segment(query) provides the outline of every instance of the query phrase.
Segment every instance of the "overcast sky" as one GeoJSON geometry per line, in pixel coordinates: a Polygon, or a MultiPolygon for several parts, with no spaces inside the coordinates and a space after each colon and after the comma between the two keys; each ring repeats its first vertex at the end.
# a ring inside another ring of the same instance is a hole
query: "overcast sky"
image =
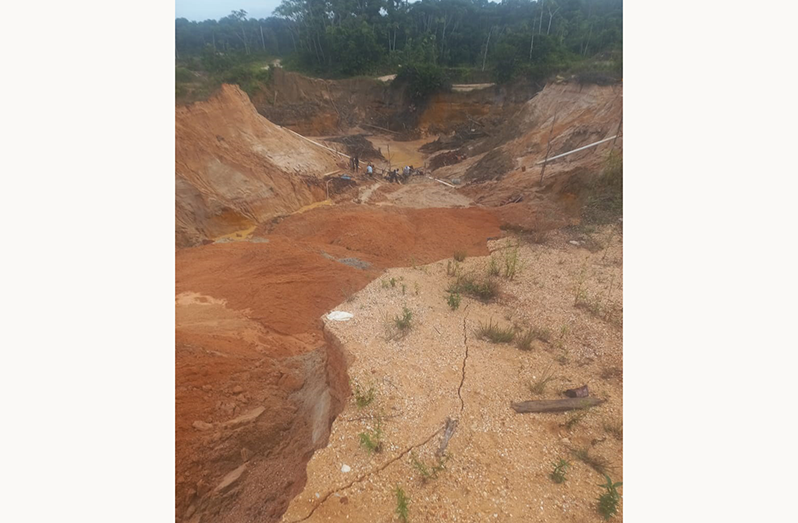
{"type": "Polygon", "coordinates": [[[281,0],[175,0],[175,17],[196,21],[202,21],[208,19],[217,19],[229,15],[231,11],[236,10],[243,9],[247,12],[249,17],[256,18],[265,18],[271,15],[274,9],[280,4],[281,0]]]}

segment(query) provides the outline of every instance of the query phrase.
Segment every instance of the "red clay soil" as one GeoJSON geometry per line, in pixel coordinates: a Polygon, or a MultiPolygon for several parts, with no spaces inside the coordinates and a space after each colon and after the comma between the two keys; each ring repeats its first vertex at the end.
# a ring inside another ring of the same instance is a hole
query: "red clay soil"
{"type": "Polygon", "coordinates": [[[319,317],[378,276],[385,267],[426,263],[451,256],[455,250],[464,250],[470,255],[487,255],[486,238],[501,236],[498,219],[485,209],[407,209],[350,207],[321,208],[288,217],[268,231],[264,225],[255,234],[269,241],[210,244],[176,251],[176,514],[178,521],[276,521],[306,482],[305,467],[314,450],[326,444],[330,426],[349,393],[343,356],[323,338],[319,317]],[[354,258],[373,264],[364,270],[336,260],[354,258]],[[230,423],[246,413],[255,415],[255,421],[230,423]]]}
{"type": "Polygon", "coordinates": [[[384,268],[410,265],[414,263],[425,264],[450,256],[457,250],[464,250],[469,256],[479,256],[488,254],[486,239],[500,236],[499,222],[493,213],[481,208],[437,208],[415,209],[390,207],[376,208],[364,208],[352,205],[334,208],[321,208],[313,212],[290,216],[275,226],[264,226],[261,230],[309,242],[329,249],[337,247],[344,249],[342,253],[349,251],[349,256],[355,256],[384,268]]]}

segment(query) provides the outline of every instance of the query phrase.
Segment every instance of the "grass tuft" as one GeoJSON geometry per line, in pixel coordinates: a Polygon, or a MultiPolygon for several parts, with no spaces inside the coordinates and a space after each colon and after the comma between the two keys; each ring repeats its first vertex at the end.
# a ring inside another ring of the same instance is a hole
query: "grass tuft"
{"type": "Polygon", "coordinates": [[[550,365],[541,375],[541,376],[530,383],[529,387],[530,391],[534,394],[543,394],[546,388],[547,384],[555,379],[555,377],[550,365]]]}
{"type": "Polygon", "coordinates": [[[449,458],[445,453],[443,457],[438,457],[436,463],[431,466],[427,465],[412,453],[411,454],[411,462],[413,466],[418,472],[421,478],[423,484],[431,480],[436,479],[441,471],[445,470],[445,464],[449,458]]]}
{"type": "Polygon", "coordinates": [[[459,250],[454,252],[453,257],[457,262],[463,262],[466,258],[467,255],[465,251],[459,250]]]}
{"type": "Polygon", "coordinates": [[[589,448],[583,448],[572,450],[574,456],[581,461],[592,468],[600,474],[605,475],[610,471],[610,464],[606,459],[599,456],[594,456],[589,453],[589,448]]]}
{"type": "Polygon", "coordinates": [[[461,301],[461,297],[459,293],[454,292],[450,292],[447,298],[447,303],[453,311],[458,309],[460,305],[461,301]]]}
{"type": "Polygon", "coordinates": [[[394,492],[396,499],[396,513],[401,521],[404,523],[407,523],[409,515],[409,510],[408,505],[409,499],[406,495],[404,491],[401,487],[397,486],[394,492]]]}
{"type": "Polygon", "coordinates": [[[480,326],[475,333],[477,337],[495,343],[511,343],[515,337],[515,331],[514,326],[503,328],[497,324],[493,324],[491,319],[487,325],[480,322],[480,326]]]}
{"type": "Polygon", "coordinates": [[[378,419],[376,427],[373,430],[359,433],[360,444],[369,454],[374,453],[380,453],[382,450],[382,436],[381,423],[378,419]]]}
{"type": "Polygon", "coordinates": [[[459,276],[456,282],[450,285],[447,291],[461,294],[465,294],[483,302],[488,302],[496,298],[499,293],[499,285],[497,281],[490,278],[480,279],[470,276],[459,276]]]}
{"type": "Polygon", "coordinates": [[[407,307],[403,307],[403,311],[401,316],[395,317],[393,321],[396,327],[400,333],[405,334],[412,328],[412,313],[407,307]]]}
{"type": "Polygon", "coordinates": [[[566,481],[566,470],[571,464],[565,460],[561,458],[558,462],[554,463],[554,469],[550,476],[550,477],[555,483],[560,484],[566,481]]]}
{"type": "Polygon", "coordinates": [[[367,406],[372,403],[375,397],[375,389],[372,387],[370,387],[366,390],[361,389],[359,384],[355,383],[354,395],[356,404],[358,408],[363,408],[367,406]]]}

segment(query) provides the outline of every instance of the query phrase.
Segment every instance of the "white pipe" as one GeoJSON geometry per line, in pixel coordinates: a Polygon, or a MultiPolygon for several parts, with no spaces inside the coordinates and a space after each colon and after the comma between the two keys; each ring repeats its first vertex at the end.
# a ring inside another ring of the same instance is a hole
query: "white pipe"
{"type": "Polygon", "coordinates": [[[286,127],[284,129],[309,142],[313,144],[323,148],[327,150],[345,157],[350,159],[350,156],[339,152],[335,150],[320,144],[301,135],[297,133],[286,127]]]}
{"type": "Polygon", "coordinates": [[[428,178],[433,180],[450,187],[455,188],[456,188],[456,186],[446,182],[442,180],[437,179],[430,176],[427,176],[428,178]]]}
{"type": "Polygon", "coordinates": [[[615,135],[610,137],[588,145],[579,148],[544,160],[535,163],[534,165],[539,165],[545,163],[551,162],[551,161],[571,154],[585,149],[589,148],[616,138],[619,135],[615,135]]]}

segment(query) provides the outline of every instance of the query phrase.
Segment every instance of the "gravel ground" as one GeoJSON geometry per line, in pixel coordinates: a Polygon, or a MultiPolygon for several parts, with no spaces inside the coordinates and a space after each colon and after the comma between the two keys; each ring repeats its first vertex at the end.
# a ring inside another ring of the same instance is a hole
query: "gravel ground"
{"type": "MultiPolygon", "coordinates": [[[[394,489],[400,485],[409,498],[409,521],[603,521],[596,508],[603,476],[573,455],[576,449],[587,449],[589,455],[606,461],[614,482],[622,479],[622,233],[620,225],[592,230],[552,232],[542,245],[514,237],[488,242],[493,257],[500,267],[517,250],[521,268],[513,280],[500,277],[501,293],[496,303],[485,304],[464,296],[458,309],[453,312],[446,303],[446,288],[454,279],[447,275],[448,260],[414,268],[392,269],[337,308],[355,315],[349,322],[325,321],[325,328],[339,339],[349,355],[349,379],[363,391],[374,389],[374,401],[360,409],[353,398],[334,422],[328,447],[317,451],[307,466],[308,478],[304,491],[293,500],[282,521],[354,521],[387,522],[396,520],[394,489]],[[518,414],[510,408],[511,401],[563,398],[562,391],[588,384],[591,395],[606,399],[605,403],[581,413],[518,414]],[[530,351],[522,351],[513,344],[494,344],[478,339],[475,330],[488,321],[522,329],[534,327],[550,330],[550,341],[535,340],[530,351]],[[438,477],[425,482],[413,462],[414,457],[432,468],[447,417],[459,421],[446,451],[448,459],[438,477]],[[379,424],[383,451],[372,454],[360,446],[359,433],[373,433],[379,424]],[[556,484],[549,478],[554,462],[562,457],[571,463],[565,484],[556,484]],[[392,325],[405,307],[412,312],[411,329],[402,337],[392,325]],[[531,393],[529,384],[547,373],[553,377],[542,394],[531,393]],[[575,306],[576,297],[588,305],[575,306]]],[[[477,257],[458,264],[464,274],[485,275],[491,257],[477,257]]],[[[615,520],[622,521],[621,506],[615,520]]]]}

